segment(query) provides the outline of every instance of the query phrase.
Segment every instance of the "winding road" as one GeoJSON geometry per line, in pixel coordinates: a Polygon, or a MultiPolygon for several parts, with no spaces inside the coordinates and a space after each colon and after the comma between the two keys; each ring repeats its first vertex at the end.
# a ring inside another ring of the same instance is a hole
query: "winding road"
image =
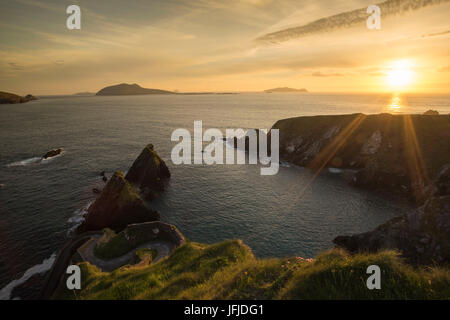
{"type": "Polygon", "coordinates": [[[133,259],[136,250],[143,248],[151,249],[155,249],[157,251],[157,255],[155,259],[153,259],[152,263],[156,262],[163,258],[168,256],[174,248],[173,244],[167,241],[162,241],[160,240],[147,242],[139,246],[127,253],[119,257],[108,260],[102,260],[95,256],[94,251],[98,241],[101,237],[101,235],[93,235],[90,239],[81,246],[77,250],[80,255],[84,261],[87,261],[91,264],[96,266],[100,269],[105,272],[109,272],[114,270],[122,266],[130,263],[133,259]]]}

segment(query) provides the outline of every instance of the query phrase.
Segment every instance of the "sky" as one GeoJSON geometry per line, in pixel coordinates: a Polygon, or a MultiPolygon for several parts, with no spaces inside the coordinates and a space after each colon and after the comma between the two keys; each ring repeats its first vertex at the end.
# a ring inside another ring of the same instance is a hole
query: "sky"
{"type": "Polygon", "coordinates": [[[450,0],[326,0],[318,1],[292,0],[192,0],[188,1],[166,0],[98,0],[94,1],[34,0],[0,0],[0,91],[36,95],[69,94],[88,91],[95,92],[106,86],[121,83],[137,83],[144,87],[186,92],[201,91],[259,91],[276,87],[305,88],[312,92],[388,92],[399,91],[423,93],[450,93],[450,0]],[[67,8],[72,3],[81,8],[81,30],[70,30],[66,28],[67,8]],[[367,29],[367,7],[376,3],[381,9],[381,30],[367,29]]]}

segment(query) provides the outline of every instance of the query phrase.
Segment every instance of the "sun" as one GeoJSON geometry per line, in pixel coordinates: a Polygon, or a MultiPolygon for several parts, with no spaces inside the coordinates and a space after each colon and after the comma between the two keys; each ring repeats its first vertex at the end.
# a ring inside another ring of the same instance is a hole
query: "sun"
{"type": "Polygon", "coordinates": [[[412,65],[410,61],[406,60],[399,60],[391,64],[386,73],[386,82],[390,89],[401,90],[399,89],[404,89],[409,86],[413,82],[414,74],[411,68],[412,65]]]}

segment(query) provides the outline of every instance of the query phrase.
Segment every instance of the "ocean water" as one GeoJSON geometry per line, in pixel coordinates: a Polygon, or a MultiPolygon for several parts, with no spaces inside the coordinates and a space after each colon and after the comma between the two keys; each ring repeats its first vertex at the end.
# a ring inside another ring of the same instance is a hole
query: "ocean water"
{"type": "Polygon", "coordinates": [[[178,128],[186,128],[192,132],[194,120],[203,120],[203,128],[217,128],[225,132],[226,128],[269,128],[279,119],[303,115],[394,112],[421,113],[430,108],[443,113],[450,113],[450,96],[337,95],[333,94],[231,94],[227,95],[172,95],[105,97],[49,97],[19,105],[0,105],[0,182],[3,186],[0,190],[0,298],[15,298],[13,289],[36,274],[44,272],[51,266],[55,253],[62,246],[81,219],[81,215],[95,198],[91,188],[103,186],[99,173],[105,169],[109,177],[116,170],[126,171],[146,144],[151,143],[170,168],[172,176],[167,192],[149,205],[161,213],[162,220],[176,225],[186,237],[194,241],[211,243],[226,239],[240,238],[249,245],[257,257],[272,257],[295,256],[310,257],[333,246],[331,240],[338,235],[367,231],[411,208],[403,204],[350,187],[335,173],[326,172],[315,179],[305,192],[301,192],[312,175],[306,169],[284,164],[275,176],[260,176],[258,165],[187,165],[175,166],[170,159],[171,148],[177,143],[170,140],[172,131],[178,128]],[[41,162],[40,157],[47,151],[59,147],[65,149],[61,155],[41,162]]]}

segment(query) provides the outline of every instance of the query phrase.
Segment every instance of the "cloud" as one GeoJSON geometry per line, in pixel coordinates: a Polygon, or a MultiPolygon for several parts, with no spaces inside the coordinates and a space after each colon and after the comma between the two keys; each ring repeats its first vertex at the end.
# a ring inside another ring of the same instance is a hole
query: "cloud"
{"type": "Polygon", "coordinates": [[[339,73],[323,73],[319,71],[315,72],[314,71],[311,75],[315,77],[335,77],[344,76],[343,74],[339,73]]]}
{"type": "Polygon", "coordinates": [[[9,65],[11,69],[16,70],[23,70],[24,68],[23,66],[19,65],[16,63],[12,62],[8,62],[8,66],[9,65]]]}
{"type": "Polygon", "coordinates": [[[439,36],[443,35],[450,34],[450,30],[446,30],[448,31],[444,31],[435,33],[425,34],[421,36],[423,37],[432,37],[439,36]]]}
{"type": "MultiPolygon", "coordinates": [[[[367,7],[364,8],[353,10],[322,18],[300,26],[283,29],[278,31],[266,34],[255,39],[256,42],[264,44],[278,43],[319,33],[330,32],[342,28],[347,28],[364,23],[367,19],[368,15],[366,11],[367,7]]],[[[450,1],[450,0],[387,0],[378,4],[380,8],[382,16],[384,17],[392,15],[401,14],[411,11],[420,9],[431,5],[435,5],[450,1]]]]}

